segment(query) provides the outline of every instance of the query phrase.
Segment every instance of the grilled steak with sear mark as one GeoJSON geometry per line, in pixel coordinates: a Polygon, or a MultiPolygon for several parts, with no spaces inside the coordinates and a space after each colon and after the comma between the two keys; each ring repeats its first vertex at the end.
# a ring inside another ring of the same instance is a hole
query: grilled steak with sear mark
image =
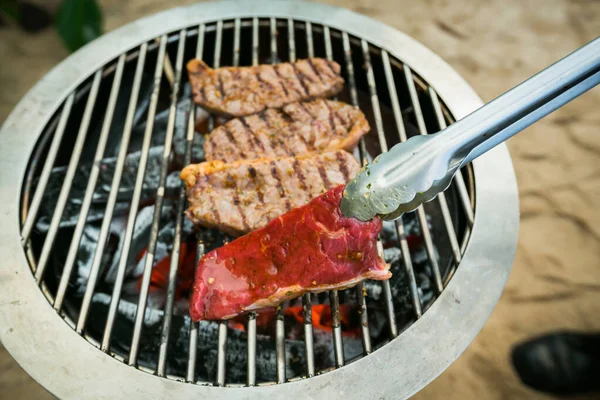
{"type": "Polygon", "coordinates": [[[370,128],[367,120],[360,110],[342,102],[320,99],[314,101],[293,103],[286,105],[280,110],[268,109],[254,115],[233,119],[215,129],[207,136],[204,146],[206,160],[218,160],[230,162],[242,159],[254,159],[262,157],[276,157],[291,156],[316,152],[325,152],[343,149],[352,150],[360,138],[368,132],[370,128]]]}
{"type": "Polygon", "coordinates": [[[382,227],[382,221],[378,218],[365,222],[342,216],[339,206],[345,185],[341,185],[310,201],[307,205],[294,209],[275,219],[263,228],[241,237],[208,253],[200,260],[196,272],[190,304],[190,314],[193,321],[231,318],[244,312],[277,305],[284,301],[301,295],[307,292],[320,292],[336,288],[340,289],[353,286],[365,279],[383,280],[390,277],[389,267],[377,253],[377,237],[382,227]]]}
{"type": "Polygon", "coordinates": [[[273,65],[263,65],[248,67],[226,67],[215,69],[209,67],[201,60],[193,59],[187,65],[188,73],[194,100],[199,105],[215,113],[237,117],[253,114],[268,108],[279,108],[289,103],[333,96],[342,90],[344,81],[340,74],[340,66],[335,62],[319,58],[302,59],[294,63],[285,63],[273,65]]]}
{"type": "Polygon", "coordinates": [[[294,208],[305,204],[318,195],[341,184],[345,184],[356,175],[360,167],[355,158],[341,149],[340,151],[299,157],[263,158],[251,161],[239,161],[227,164],[220,161],[213,161],[187,166],[181,173],[181,178],[185,181],[189,206],[186,214],[191,221],[198,225],[218,229],[233,235],[243,234],[265,226],[268,222],[294,208]]]}

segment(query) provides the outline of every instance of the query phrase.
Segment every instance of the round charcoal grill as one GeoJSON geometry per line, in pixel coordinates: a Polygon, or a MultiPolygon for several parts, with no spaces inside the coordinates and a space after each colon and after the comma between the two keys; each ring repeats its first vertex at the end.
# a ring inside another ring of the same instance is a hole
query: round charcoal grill
{"type": "Polygon", "coordinates": [[[195,230],[182,214],[187,202],[177,174],[185,164],[202,161],[202,136],[220,122],[192,104],[184,63],[198,57],[214,67],[291,61],[312,56],[330,58],[340,63],[347,86],[338,99],[362,108],[373,128],[354,153],[364,163],[407,137],[435,132],[482,105],[472,89],[442,60],[408,37],[380,23],[345,10],[310,3],[228,1],[175,9],[135,22],[102,37],[61,63],[34,87],[13,111],[0,132],[0,248],[4,257],[0,269],[0,339],[28,374],[60,398],[176,398],[200,396],[211,398],[278,398],[300,394],[313,398],[346,396],[352,398],[409,397],[442,372],[467,346],[485,322],[501,292],[514,258],[518,226],[517,188],[506,146],[499,146],[461,171],[445,194],[399,220],[385,224],[378,244],[394,275],[388,282],[364,282],[355,288],[293,299],[274,310],[264,310],[229,321],[191,323],[186,311],[190,280],[198,256],[232,239],[208,229],[195,230]]]}

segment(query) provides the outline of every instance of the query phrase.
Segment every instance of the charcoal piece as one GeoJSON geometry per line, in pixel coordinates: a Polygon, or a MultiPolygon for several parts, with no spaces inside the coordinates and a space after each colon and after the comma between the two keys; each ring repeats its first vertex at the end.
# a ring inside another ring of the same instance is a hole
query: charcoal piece
{"type": "MultiPolygon", "coordinates": [[[[172,320],[170,341],[168,351],[167,373],[185,377],[188,360],[189,348],[189,318],[174,315],[172,320]]],[[[216,375],[216,353],[218,338],[218,323],[203,321],[199,323],[198,338],[197,379],[214,382],[216,375]]],[[[144,322],[139,351],[139,364],[152,369],[156,368],[162,328],[163,310],[148,308],[144,316],[144,322]]],[[[228,383],[245,383],[247,376],[247,337],[245,332],[235,329],[228,329],[226,364],[228,383]]],[[[126,356],[129,352],[137,307],[137,303],[126,301],[122,299],[119,304],[112,335],[111,351],[126,356]]],[[[257,345],[256,376],[259,381],[274,381],[276,377],[276,351],[274,338],[270,336],[257,335],[257,345]]],[[[110,298],[108,294],[98,293],[93,296],[87,331],[96,337],[101,337],[104,329],[110,298]]],[[[288,378],[293,378],[304,372],[297,373],[297,363],[305,365],[303,350],[303,341],[285,340],[288,378]]]]}
{"type": "MultiPolygon", "coordinates": [[[[125,255],[128,259],[125,272],[125,281],[123,289],[123,296],[138,295],[137,280],[143,272],[144,261],[143,257],[136,262],[137,257],[147,248],[154,211],[154,204],[140,209],[137,215],[135,225],[133,230],[129,254],[125,255]]],[[[75,296],[80,296],[84,293],[98,244],[98,240],[102,224],[94,223],[85,226],[79,246],[74,274],[70,279],[70,289],[75,296]]],[[[98,282],[111,286],[115,282],[118,265],[120,261],[128,215],[123,214],[113,220],[110,226],[108,237],[100,264],[98,282]]],[[[174,213],[174,202],[169,199],[165,199],[160,215],[162,228],[159,232],[157,240],[157,249],[155,253],[155,260],[159,260],[169,255],[172,248],[174,229],[173,217],[174,213]]],[[[56,276],[61,277],[63,263],[54,263],[56,276]]],[[[106,287],[106,292],[112,289],[106,287]]],[[[102,286],[97,290],[103,290],[102,286]]]]}
{"type": "MultiPolygon", "coordinates": [[[[173,162],[172,169],[182,169],[184,166],[184,157],[187,146],[187,135],[188,121],[191,103],[190,98],[184,98],[176,104],[176,112],[173,135],[173,143],[172,150],[173,162]]],[[[159,112],[155,115],[153,125],[152,146],[163,146],[166,136],[170,111],[170,107],[164,110],[159,112]]],[[[192,163],[201,162],[204,157],[203,142],[199,139],[203,136],[197,135],[194,139],[192,150],[192,163]]],[[[141,148],[141,138],[143,138],[146,127],[146,121],[144,121],[133,128],[132,134],[134,142],[130,147],[136,148],[137,147],[141,148]]]]}
{"type": "MultiPolygon", "coordinates": [[[[76,271],[75,275],[71,280],[71,288],[77,296],[82,296],[85,291],[98,244],[98,240],[100,233],[100,227],[93,225],[87,225],[83,231],[81,240],[79,246],[75,267],[76,271]]],[[[121,237],[126,225],[124,218],[118,218],[113,220],[110,226],[107,241],[101,259],[99,269],[99,281],[104,280],[103,275],[108,271],[116,268],[118,261],[114,255],[121,253],[122,243],[121,237]]]]}
{"type": "MultiPolygon", "coordinates": [[[[91,164],[86,164],[79,167],[75,174],[69,197],[59,225],[62,228],[74,226],[78,222],[80,209],[91,172],[91,164]]],[[[109,196],[116,165],[116,158],[103,159],[87,222],[94,222],[102,219],[106,208],[106,202],[109,196]]],[[[55,209],[57,200],[66,174],[66,167],[57,167],[52,170],[43,198],[38,219],[36,223],[36,229],[41,232],[46,232],[55,209]]],[[[129,208],[129,203],[134,189],[141,152],[136,152],[127,155],[124,165],[115,210],[117,216],[129,208]]],[[[154,198],[159,182],[162,159],[163,147],[154,147],[149,150],[147,166],[142,188],[141,203],[148,203],[154,198]]],[[[172,197],[176,195],[180,186],[180,182],[171,178],[167,180],[166,195],[172,197]]]]}

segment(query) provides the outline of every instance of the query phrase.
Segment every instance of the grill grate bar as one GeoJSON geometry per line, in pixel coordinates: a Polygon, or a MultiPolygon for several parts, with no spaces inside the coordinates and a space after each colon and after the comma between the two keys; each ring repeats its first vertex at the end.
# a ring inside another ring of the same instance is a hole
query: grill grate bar
{"type": "MultiPolygon", "coordinates": [[[[248,318],[247,356],[248,360],[247,369],[247,382],[248,386],[254,386],[256,383],[256,349],[257,333],[256,324],[257,312],[250,312],[248,318]]],[[[259,23],[258,18],[254,17],[252,21],[252,65],[254,66],[258,65],[259,55],[259,38],[258,33],[259,23]]]]}
{"type": "MultiPolygon", "coordinates": [[[[170,329],[173,313],[173,306],[175,298],[175,293],[177,277],[177,273],[179,265],[181,245],[181,233],[183,220],[184,208],[186,201],[186,194],[185,185],[182,183],[180,188],[177,208],[175,232],[173,242],[173,247],[169,272],[168,283],[162,328],[162,332],[160,340],[159,355],[157,367],[157,372],[158,376],[164,377],[166,370],[167,351],[170,335],[170,329]]],[[[194,107],[191,106],[187,129],[185,154],[184,155],[184,165],[190,164],[191,158],[192,147],[194,136],[194,107]]],[[[181,31],[180,36],[180,52],[184,54],[185,42],[185,31],[181,31]]],[[[176,75],[174,82],[180,81],[182,77],[176,75]]],[[[181,75],[181,70],[179,70],[179,75],[181,75]]]]}
{"type": "MultiPolygon", "coordinates": [[[[199,323],[190,320],[189,337],[188,363],[186,379],[187,382],[195,382],[195,371],[197,355],[197,347],[198,339],[199,323]]],[[[198,38],[195,57],[200,60],[203,55],[206,28],[205,24],[201,24],[198,28],[198,38]]],[[[193,101],[190,103],[190,125],[188,125],[187,139],[191,146],[195,135],[195,131],[194,127],[196,110],[197,108],[193,101]]],[[[200,259],[203,255],[205,251],[204,245],[201,241],[197,241],[196,251],[196,258],[195,263],[197,268],[200,259]]]]}
{"type": "Polygon", "coordinates": [[[94,162],[90,174],[79,216],[73,235],[67,256],[53,306],[57,311],[61,310],[69,280],[77,256],[77,252],[86,222],[93,197],[94,191],[100,171],[100,166],[103,158],[115,108],[120,88],[121,81],[125,63],[126,55],[122,54],[118,60],[107,108],[102,127],[94,158],[94,162]]]}
{"type": "MultiPolygon", "coordinates": [[[[460,200],[467,217],[470,227],[473,223],[474,215],[472,206],[463,176],[460,173],[455,175],[454,180],[456,184],[460,200]]],[[[441,130],[445,129],[447,126],[437,94],[433,88],[429,86],[429,94],[436,116],[439,128],[441,130]]],[[[458,259],[460,260],[460,249],[457,255],[459,255],[458,259]]]]}
{"type": "Polygon", "coordinates": [[[421,206],[417,209],[417,213],[419,224],[420,224],[424,242],[425,244],[427,254],[432,267],[437,293],[440,294],[443,289],[443,285],[439,265],[434,247],[432,238],[430,230],[428,224],[427,217],[423,206],[421,206]]]}
{"type": "MultiPolygon", "coordinates": [[[[313,325],[312,324],[312,308],[311,297],[309,293],[303,295],[302,301],[303,305],[304,334],[305,350],[307,370],[307,374],[309,377],[315,375],[314,356],[313,325]]],[[[308,57],[310,58],[314,57],[314,45],[312,31],[312,26],[310,22],[306,22],[306,36],[308,53],[308,57]]],[[[295,47],[294,43],[294,47],[290,46],[290,61],[292,62],[296,60],[295,47]]],[[[290,31],[293,32],[293,25],[290,31]]]]}
{"type": "Polygon", "coordinates": [[[72,92],[65,102],[62,109],[60,118],[46,159],[41,173],[40,178],[22,229],[21,235],[22,244],[26,246],[39,210],[43,196],[46,191],[46,187],[58,152],[73,105],[76,92],[72,92]]]}
{"type": "Polygon", "coordinates": [[[241,26],[241,22],[240,18],[236,18],[234,22],[234,33],[233,56],[233,66],[237,66],[239,65],[240,53],[240,40],[241,26]]]}
{"type": "Polygon", "coordinates": [[[104,248],[106,244],[115,206],[127,151],[132,129],[133,123],[142,77],[148,45],[145,42],[140,48],[140,52],[136,69],[132,90],[121,141],[114,174],[98,240],[93,260],[82,303],[81,309],[75,331],[82,335],[86,323],[88,314],[100,267],[101,260],[104,255],[104,248]]]}
{"type": "Polygon", "coordinates": [[[406,233],[402,219],[401,217],[395,221],[396,230],[399,241],[404,264],[407,275],[411,296],[412,303],[416,318],[420,318],[422,315],[422,303],[420,298],[412,261],[410,255],[410,249],[408,245],[406,233]]]}
{"type": "MultiPolygon", "coordinates": [[[[387,318],[389,322],[389,328],[390,338],[392,339],[398,336],[398,329],[396,319],[394,306],[392,300],[392,296],[390,284],[389,279],[382,282],[382,287],[386,304],[385,303],[386,308],[387,318]]],[[[378,252],[381,257],[384,258],[384,253],[382,241],[378,240],[377,244],[378,248],[378,252]]]]}
{"type": "Polygon", "coordinates": [[[289,18],[287,23],[288,27],[288,37],[289,57],[289,61],[293,63],[294,62],[296,61],[296,57],[295,34],[295,24],[293,19],[289,18]]]}
{"type": "Polygon", "coordinates": [[[257,17],[254,17],[252,21],[252,65],[254,66],[258,65],[259,61],[259,21],[257,17]]]}
{"type": "MultiPolygon", "coordinates": [[[[363,349],[364,354],[366,355],[372,352],[372,349],[368,316],[368,312],[365,298],[367,293],[365,288],[364,281],[361,281],[356,287],[359,310],[358,312],[360,317],[363,349]]],[[[366,145],[364,140],[362,137],[359,143],[359,153],[361,156],[361,163],[363,166],[368,164],[366,145]]]]}
{"type": "MultiPolygon", "coordinates": [[[[406,237],[403,219],[402,216],[395,221],[396,230],[400,245],[403,262],[407,275],[409,287],[411,295],[411,299],[416,318],[420,318],[422,314],[421,300],[419,296],[415,275],[410,255],[410,251],[406,237]]],[[[382,59],[393,112],[400,140],[402,142],[406,141],[407,137],[398,98],[395,81],[392,72],[388,54],[384,49],[382,52],[382,59]]]]}
{"type": "Polygon", "coordinates": [[[227,332],[227,321],[223,320],[224,321],[219,321],[218,332],[217,357],[217,375],[216,382],[218,386],[225,386],[226,372],[227,332]]]}
{"type": "MultiPolygon", "coordinates": [[[[155,68],[153,92],[152,91],[143,142],[140,154],[140,159],[129,213],[125,232],[123,240],[123,245],[116,274],[116,278],[113,290],[102,341],[101,348],[105,352],[109,351],[112,330],[116,316],[121,294],[127,263],[139,205],[150,145],[160,85],[160,80],[162,73],[162,69],[166,46],[166,37],[163,36],[160,41],[157,63],[155,68]]],[[[137,103],[137,94],[139,91],[139,83],[135,92],[135,103],[137,103]]],[[[144,58],[146,49],[140,49],[144,51],[144,58]]]]}
{"type": "Polygon", "coordinates": [[[256,339],[257,335],[256,326],[256,312],[251,312],[248,317],[248,325],[247,330],[248,334],[247,345],[247,357],[248,361],[247,370],[247,386],[254,386],[256,383],[256,339]]]}
{"type": "MultiPolygon", "coordinates": [[[[195,371],[197,355],[198,334],[199,328],[199,323],[190,320],[189,339],[189,353],[187,370],[186,381],[191,383],[195,383],[195,371]]],[[[205,250],[203,242],[197,242],[197,248],[196,257],[195,261],[197,266],[205,250]]],[[[194,131],[192,126],[191,132],[193,138],[194,131]]],[[[193,104],[191,108],[196,108],[193,104]]]]}
{"type": "Polygon", "coordinates": [[[307,46],[308,56],[310,57],[314,57],[314,47],[313,34],[312,25],[310,21],[306,21],[305,32],[306,30],[306,36],[307,46]]]}
{"type": "Polygon", "coordinates": [[[338,290],[332,290],[330,293],[330,304],[332,320],[332,328],[334,347],[335,361],[336,369],[345,365],[345,360],[342,337],[342,333],[340,321],[340,317],[339,294],[338,290]]]}
{"type": "Polygon", "coordinates": [[[283,308],[280,304],[276,309],[276,361],[277,379],[277,383],[284,383],[286,376],[285,344],[285,330],[283,308]]]}
{"type": "MultiPolygon", "coordinates": [[[[368,313],[365,298],[366,291],[364,282],[360,282],[356,287],[360,318],[361,320],[361,329],[364,354],[369,354],[372,350],[368,317],[368,313]]],[[[352,60],[352,51],[350,45],[349,36],[347,32],[343,32],[343,46],[345,58],[352,101],[352,105],[357,108],[359,107],[355,77],[354,68],[352,60]]],[[[359,143],[359,152],[362,166],[368,163],[365,140],[362,136],[359,143]]]]}
{"type": "MultiPolygon", "coordinates": [[[[367,69],[367,79],[372,106],[381,152],[383,153],[388,151],[388,146],[384,131],[379,99],[377,92],[376,83],[370,55],[369,46],[366,40],[361,40],[363,55],[367,69]]],[[[391,338],[395,338],[398,332],[392,299],[389,279],[381,282],[384,295],[387,316],[391,338]]],[[[378,253],[384,259],[383,245],[379,236],[377,243],[378,253]]]]}
{"type": "MultiPolygon", "coordinates": [[[[285,382],[286,376],[285,344],[285,325],[283,307],[280,305],[276,307],[276,330],[275,334],[276,344],[276,361],[277,383],[281,383],[285,382]]],[[[275,18],[270,18],[270,43],[271,63],[277,63],[278,58],[277,45],[277,27],[275,18]]]]}
{"type": "MultiPolygon", "coordinates": [[[[146,309],[151,275],[154,262],[159,225],[161,212],[164,200],[165,185],[174,132],[174,127],[177,108],[177,100],[179,92],[180,80],[181,79],[185,40],[185,30],[181,30],[180,35],[175,70],[175,79],[171,91],[171,101],[167,125],[167,129],[162,158],[159,182],[154,208],[154,212],[143,272],[139,299],[137,308],[131,347],[128,362],[129,365],[136,365],[144,317],[146,309]]],[[[159,58],[162,62],[165,58],[159,58]]]]}
{"type": "MultiPolygon", "coordinates": [[[[421,206],[417,209],[417,213],[423,236],[427,253],[432,266],[436,287],[438,294],[442,292],[443,288],[442,279],[438,262],[435,252],[430,230],[423,206],[421,206]]],[[[404,73],[414,111],[417,121],[418,128],[421,135],[426,135],[428,134],[416,89],[411,70],[407,65],[403,65],[404,73]]],[[[449,219],[450,214],[445,197],[443,192],[438,195],[438,202],[449,219]],[[439,200],[441,197],[444,200],[439,200]],[[444,210],[444,205],[446,206],[444,210]]],[[[455,243],[458,247],[458,241],[453,226],[449,227],[446,225],[447,230],[451,243],[455,243]]]]}
{"type": "Polygon", "coordinates": [[[35,273],[35,278],[38,284],[41,285],[43,274],[45,270],[49,256],[52,250],[62,216],[74,178],[88,132],[89,125],[96,100],[102,77],[102,71],[100,68],[95,74],[86,105],[84,113],[72,154],[65,176],[57,201],[51,221],[42,249],[35,273]]]}
{"type": "Polygon", "coordinates": [[[277,42],[277,34],[278,36],[277,27],[277,23],[276,18],[272,17],[270,19],[270,43],[271,59],[271,63],[275,65],[278,61],[277,42]]]}
{"type": "MultiPolygon", "coordinates": [[[[218,334],[217,359],[217,369],[216,384],[219,386],[224,386],[226,375],[226,355],[227,347],[226,349],[227,339],[227,321],[219,321],[218,334]]],[[[223,20],[218,20],[216,28],[214,56],[214,61],[213,66],[215,69],[220,67],[220,57],[222,46],[223,20]]],[[[211,131],[214,127],[214,117],[211,115],[209,123],[209,130],[211,131]]]]}
{"type": "MultiPolygon", "coordinates": [[[[332,331],[334,348],[335,362],[336,368],[342,367],[345,363],[343,348],[342,336],[339,311],[339,295],[338,290],[331,290],[329,294],[330,300],[330,305],[332,320],[332,331]]],[[[330,30],[328,26],[324,26],[324,37],[326,54],[326,58],[333,61],[333,55],[330,30]]]]}

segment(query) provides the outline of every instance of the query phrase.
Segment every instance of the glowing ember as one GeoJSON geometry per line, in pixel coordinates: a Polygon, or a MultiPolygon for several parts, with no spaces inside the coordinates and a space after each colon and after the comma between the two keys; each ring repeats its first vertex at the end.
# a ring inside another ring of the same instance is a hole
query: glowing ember
{"type": "MultiPolygon", "coordinates": [[[[182,243],[181,245],[176,283],[175,298],[177,300],[181,298],[187,298],[193,283],[193,278],[195,267],[196,251],[193,243],[182,243]]],[[[150,283],[150,291],[161,290],[166,290],[168,286],[168,279],[171,263],[171,255],[162,259],[155,264],[152,271],[150,283]]],[[[146,248],[135,258],[138,263],[146,254],[146,248]]],[[[141,289],[142,275],[137,280],[137,289],[141,289]]]]}

